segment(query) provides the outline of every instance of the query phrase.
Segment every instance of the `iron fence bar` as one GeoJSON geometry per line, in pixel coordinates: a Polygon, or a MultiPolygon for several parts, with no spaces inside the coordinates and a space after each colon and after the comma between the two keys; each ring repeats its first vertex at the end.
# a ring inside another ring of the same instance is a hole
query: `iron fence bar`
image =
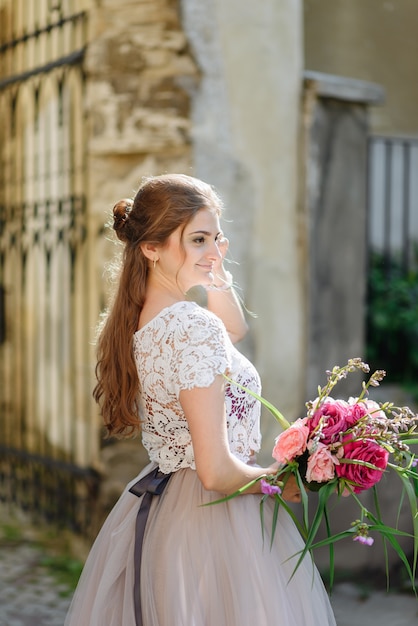
{"type": "Polygon", "coordinates": [[[42,465],[48,468],[53,468],[60,471],[64,471],[72,474],[77,477],[99,479],[100,477],[100,473],[92,467],[82,467],[73,463],[59,459],[44,456],[39,454],[31,453],[23,449],[0,445],[0,458],[11,456],[17,459],[24,460],[28,460],[42,465]]]}
{"type": "Polygon", "coordinates": [[[387,279],[389,277],[390,267],[390,243],[391,221],[391,203],[392,181],[392,143],[386,140],[384,143],[385,149],[385,186],[384,209],[384,260],[387,279]]]}
{"type": "Polygon", "coordinates": [[[417,189],[412,186],[418,151],[418,139],[414,137],[409,138],[376,135],[369,138],[368,169],[367,179],[368,189],[368,212],[367,219],[369,224],[367,241],[370,248],[369,253],[373,252],[371,225],[372,215],[381,219],[382,233],[380,241],[386,275],[388,277],[393,263],[397,263],[402,272],[407,273],[414,265],[415,261],[413,245],[417,234],[413,230],[413,219],[416,208],[417,189]],[[382,166],[381,176],[374,180],[373,175],[374,170],[373,164],[375,157],[382,166]],[[394,241],[392,229],[398,225],[399,230],[395,234],[401,238],[394,241]],[[381,202],[377,206],[374,199],[381,196],[381,202]]]}
{"type": "Polygon", "coordinates": [[[409,234],[410,220],[410,161],[411,163],[410,154],[411,146],[407,142],[403,142],[403,219],[402,224],[403,244],[402,249],[403,265],[403,269],[405,272],[409,272],[410,262],[410,238],[409,234]]]}
{"type": "Polygon", "coordinates": [[[70,527],[76,532],[88,535],[94,524],[94,508],[92,504],[97,500],[101,479],[100,474],[93,467],[81,467],[69,462],[54,459],[36,454],[32,454],[20,449],[0,446],[0,501],[15,503],[24,510],[28,511],[49,522],[62,527],[70,527]]]}
{"type": "Polygon", "coordinates": [[[85,47],[82,48],[60,58],[56,60],[33,69],[7,78],[0,81],[0,91],[1,91],[13,84],[22,82],[36,75],[49,72],[59,67],[66,66],[70,66],[79,63],[84,57],[85,51],[85,47]]]}
{"type": "Polygon", "coordinates": [[[31,39],[36,38],[45,33],[50,33],[53,29],[63,27],[66,23],[78,21],[78,19],[82,19],[86,16],[86,12],[83,11],[67,17],[62,18],[55,22],[48,24],[44,27],[38,28],[30,33],[26,33],[22,36],[8,41],[0,46],[0,55],[4,52],[17,46],[22,43],[25,43],[31,39]]]}
{"type": "MultiPolygon", "coordinates": [[[[371,175],[372,170],[371,163],[372,147],[372,143],[370,139],[367,143],[366,173],[366,203],[367,211],[366,209],[365,230],[365,238],[366,250],[369,251],[369,246],[371,227],[371,217],[372,195],[371,175]]],[[[367,276],[369,274],[370,262],[370,253],[368,252],[365,256],[365,270],[367,276]]]]}

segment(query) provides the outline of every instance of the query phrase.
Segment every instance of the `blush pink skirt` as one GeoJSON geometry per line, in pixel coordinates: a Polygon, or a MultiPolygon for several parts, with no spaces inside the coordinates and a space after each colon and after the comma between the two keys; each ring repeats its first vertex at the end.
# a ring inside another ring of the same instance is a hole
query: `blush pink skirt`
{"type": "MultiPolygon", "coordinates": [[[[297,558],[293,556],[303,548],[303,541],[291,518],[284,510],[280,510],[274,543],[270,547],[270,531],[273,512],[273,499],[264,508],[264,541],[261,530],[259,495],[244,495],[223,503],[205,507],[201,505],[219,498],[219,494],[204,490],[194,470],[184,469],[173,474],[163,494],[153,499],[144,537],[141,568],[141,601],[144,626],[324,626],[336,624],[328,596],[318,572],[309,556],[292,576],[297,558]]],[[[135,626],[134,591],[134,568],[135,522],[141,499],[127,490],[157,465],[151,463],[128,485],[105,522],[88,557],[65,622],[65,626],[135,626]]]]}

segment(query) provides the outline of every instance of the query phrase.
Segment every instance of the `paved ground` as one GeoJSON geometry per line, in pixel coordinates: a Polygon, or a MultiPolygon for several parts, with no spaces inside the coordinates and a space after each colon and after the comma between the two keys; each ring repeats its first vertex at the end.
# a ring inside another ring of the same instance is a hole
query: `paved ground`
{"type": "MultiPolygon", "coordinates": [[[[56,551],[51,555],[47,547],[43,547],[35,541],[24,537],[11,539],[0,535],[0,626],[62,626],[71,597],[73,583],[68,581],[68,567],[62,567],[63,563],[56,555],[56,551]],[[63,579],[63,570],[66,575],[63,579]]],[[[418,601],[411,594],[387,593],[380,591],[374,591],[368,594],[352,582],[338,585],[333,593],[332,600],[338,626],[418,626],[418,601]]]]}
{"type": "Polygon", "coordinates": [[[388,593],[381,591],[375,591],[365,596],[352,582],[338,585],[332,597],[332,602],[336,619],[338,626],[418,626],[418,600],[410,594],[388,593]]]}
{"type": "Polygon", "coordinates": [[[43,552],[38,548],[29,544],[17,544],[12,543],[0,545],[0,626],[62,626],[71,596],[71,590],[67,584],[61,583],[53,573],[46,566],[42,565],[45,557],[43,552]]]}

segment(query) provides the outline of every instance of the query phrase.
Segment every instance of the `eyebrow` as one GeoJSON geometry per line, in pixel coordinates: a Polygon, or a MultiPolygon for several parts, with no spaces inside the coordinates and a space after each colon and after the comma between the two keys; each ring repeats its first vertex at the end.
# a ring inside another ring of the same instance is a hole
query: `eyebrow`
{"type": "MultiPolygon", "coordinates": [[[[212,234],[211,232],[203,230],[198,230],[187,234],[191,235],[202,234],[207,236],[211,236],[212,234]]],[[[215,235],[217,236],[223,232],[221,231],[220,231],[215,235]]]]}

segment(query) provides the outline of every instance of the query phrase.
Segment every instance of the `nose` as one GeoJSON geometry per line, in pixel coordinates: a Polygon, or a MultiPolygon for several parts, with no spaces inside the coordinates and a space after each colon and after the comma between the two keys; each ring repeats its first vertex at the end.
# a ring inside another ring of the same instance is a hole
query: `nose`
{"type": "Polygon", "coordinates": [[[222,255],[218,244],[215,240],[210,248],[209,252],[208,253],[209,258],[216,260],[217,259],[222,258],[222,255]]]}

